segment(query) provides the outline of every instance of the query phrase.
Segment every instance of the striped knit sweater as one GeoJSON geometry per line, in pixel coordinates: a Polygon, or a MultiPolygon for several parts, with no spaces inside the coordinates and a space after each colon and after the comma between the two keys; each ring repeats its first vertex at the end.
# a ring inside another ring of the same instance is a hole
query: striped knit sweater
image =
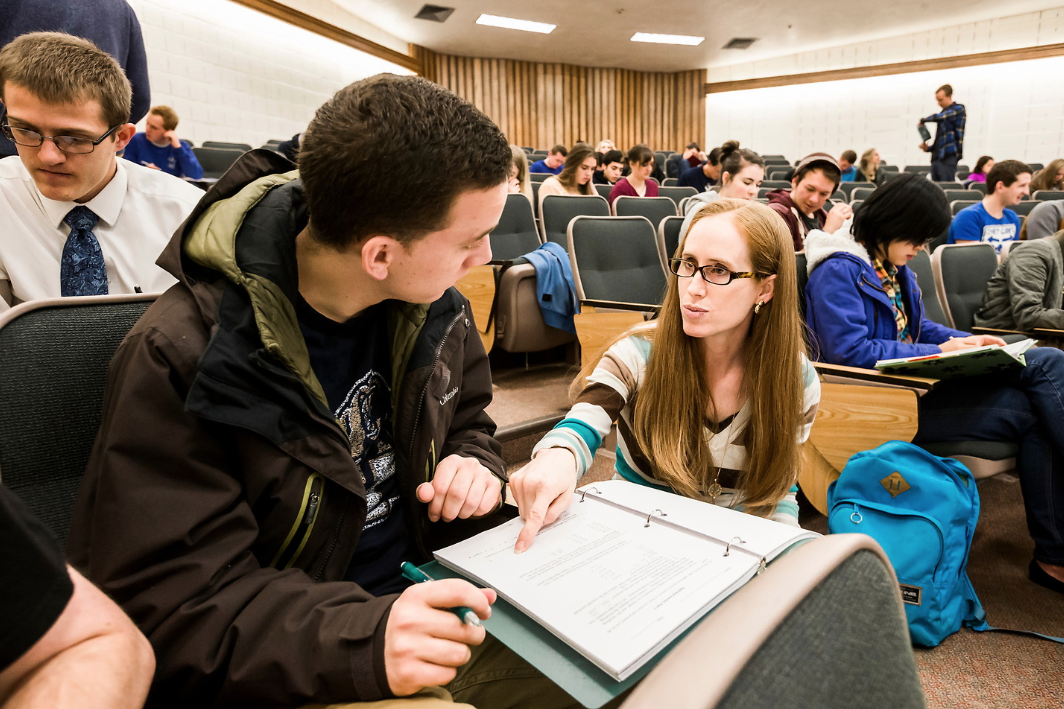
{"type": "MultiPolygon", "coordinates": [[[[533,454],[544,448],[564,447],[576,456],[578,479],[589,469],[594,454],[616,419],[618,428],[615,477],[663,490],[671,490],[654,479],[646,456],[637,446],[631,428],[635,400],[645,376],[652,343],[636,334],[619,341],[607,351],[588,379],[587,384],[566,417],[535,446],[533,454]]],[[[747,463],[745,428],[751,417],[748,402],[720,431],[713,433],[707,425],[706,432],[715,472],[717,466],[721,466],[718,482],[725,489],[714,502],[718,505],[742,509],[742,491],[734,487],[747,463]]],[[[808,439],[820,399],[820,384],[814,369],[807,359],[802,356],[805,417],[796,437],[803,443],[808,439]]],[[[798,526],[797,488],[795,484],[777,505],[771,519],[794,526],[798,526]]]]}

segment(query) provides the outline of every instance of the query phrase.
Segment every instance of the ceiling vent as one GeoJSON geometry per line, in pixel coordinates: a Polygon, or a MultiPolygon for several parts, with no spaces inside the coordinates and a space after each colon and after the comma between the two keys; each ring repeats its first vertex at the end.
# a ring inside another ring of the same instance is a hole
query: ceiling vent
{"type": "Polygon", "coordinates": [[[727,49],[733,49],[744,50],[750,47],[753,43],[757,41],[757,38],[733,38],[722,48],[727,49]]]}
{"type": "Polygon", "coordinates": [[[425,4],[415,16],[418,19],[428,20],[442,23],[447,20],[450,15],[454,12],[454,8],[425,4]]]}

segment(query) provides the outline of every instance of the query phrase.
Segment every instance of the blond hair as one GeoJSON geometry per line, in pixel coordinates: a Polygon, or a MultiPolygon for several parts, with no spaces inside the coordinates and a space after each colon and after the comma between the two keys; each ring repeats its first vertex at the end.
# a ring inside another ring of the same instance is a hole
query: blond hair
{"type": "Polygon", "coordinates": [[[163,121],[162,126],[164,130],[169,131],[174,130],[177,126],[179,122],[179,117],[171,107],[163,105],[151,107],[149,113],[159,116],[163,121]]]}
{"type": "Polygon", "coordinates": [[[876,149],[871,148],[862,153],[860,160],[859,166],[867,181],[871,182],[875,182],[876,178],[876,168],[873,159],[876,149]]]}
{"type": "Polygon", "coordinates": [[[22,35],[0,49],[0,100],[5,100],[4,93],[7,84],[15,84],[25,89],[46,103],[59,104],[90,100],[99,101],[104,122],[111,127],[129,122],[132,94],[130,82],[117,61],[90,41],[67,34],[54,32],[36,32],[22,35]]]}
{"type": "MultiPolygon", "coordinates": [[[[767,206],[743,200],[719,199],[702,208],[692,222],[692,227],[703,219],[729,213],[747,244],[754,272],[776,275],[773,296],[753,319],[747,338],[744,386],[751,415],[746,430],[747,469],[741,473],[738,484],[746,512],[768,517],[796,481],[801,461],[801,447],[796,438],[804,419],[804,386],[801,357],[807,350],[798,305],[797,271],[792,241],[783,221],[767,206]]],[[[653,477],[685,497],[703,498],[716,473],[705,434],[705,411],[717,411],[708,386],[705,357],[697,339],[685,335],[681,314],[678,277],[671,275],[658,321],[638,326],[624,336],[637,333],[653,342],[643,383],[633,410],[632,429],[636,442],[651,463],[653,477]]],[[[597,361],[582,370],[572,389],[580,388],[597,361]]],[[[676,253],[682,253],[684,244],[682,240],[676,253]]]]}

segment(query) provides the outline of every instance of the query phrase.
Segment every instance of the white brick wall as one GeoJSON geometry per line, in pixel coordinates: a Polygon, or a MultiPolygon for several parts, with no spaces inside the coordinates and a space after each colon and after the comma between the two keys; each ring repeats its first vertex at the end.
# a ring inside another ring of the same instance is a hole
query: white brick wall
{"type": "Polygon", "coordinates": [[[168,104],[181,116],[177,134],[199,145],[206,140],[250,143],[255,148],[270,139],[285,139],[303,130],[317,108],[337,90],[355,80],[381,72],[411,73],[401,67],[225,0],[129,0],[141,23],[147,52],[153,105],[168,104]]]}
{"type": "MultiPolygon", "coordinates": [[[[1047,59],[937,71],[714,94],[707,96],[707,135],[712,146],[734,137],[744,145],[766,154],[784,154],[792,160],[819,149],[836,155],[849,148],[859,153],[876,146],[884,160],[897,165],[928,164],[929,157],[917,148],[916,121],[939,110],[932,95],[937,87],[946,83],[953,85],[955,97],[968,111],[964,162],[971,166],[981,154],[1045,163],[1064,154],[1064,56],[1047,59]]],[[[770,59],[709,69],[709,82],[856,67],[1064,42],[1064,8],[1051,10],[770,59]]]]}

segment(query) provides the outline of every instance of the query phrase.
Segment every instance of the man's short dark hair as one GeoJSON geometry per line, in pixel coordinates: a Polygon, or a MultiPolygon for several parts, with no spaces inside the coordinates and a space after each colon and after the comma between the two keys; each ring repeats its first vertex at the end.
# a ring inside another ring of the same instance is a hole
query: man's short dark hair
{"type": "Polygon", "coordinates": [[[602,157],[600,165],[605,166],[615,162],[623,162],[624,158],[623,153],[619,150],[614,149],[606,152],[602,157]]]}
{"type": "Polygon", "coordinates": [[[850,163],[851,165],[857,162],[857,155],[855,151],[851,150],[846,150],[842,152],[841,157],[844,160],[850,163]]]}
{"type": "Polygon", "coordinates": [[[989,172],[986,177],[986,182],[987,194],[994,194],[998,182],[1002,183],[1005,187],[1009,187],[1018,179],[1019,175],[1026,173],[1033,173],[1031,167],[1021,161],[1015,160],[1003,160],[1005,161],[996,162],[989,172]]]}
{"type": "Polygon", "coordinates": [[[720,146],[712,148],[707,155],[707,159],[708,163],[714,166],[719,165],[721,152],[721,148],[720,146]]]}
{"type": "Polygon", "coordinates": [[[952,97],[953,93],[953,89],[951,85],[947,84],[944,84],[937,89],[935,93],[943,92],[946,97],[952,97]]]}
{"type": "Polygon", "coordinates": [[[894,241],[902,240],[921,246],[946,231],[950,225],[951,217],[948,201],[942,189],[922,176],[912,173],[902,173],[874,191],[855,212],[853,230],[855,240],[864,245],[873,258],[884,248],[894,241]]]}
{"type": "Polygon", "coordinates": [[[502,131],[471,103],[421,77],[381,74],[355,82],[339,91],[318,109],[302,138],[299,165],[306,196],[312,236],[321,243],[343,249],[372,235],[388,235],[406,244],[445,227],[456,198],[466,191],[488,189],[507,181],[512,163],[512,152],[502,131]]]}
{"type": "Polygon", "coordinates": [[[561,144],[557,144],[549,150],[549,154],[559,154],[565,158],[568,154],[568,150],[566,146],[561,144]]]}

